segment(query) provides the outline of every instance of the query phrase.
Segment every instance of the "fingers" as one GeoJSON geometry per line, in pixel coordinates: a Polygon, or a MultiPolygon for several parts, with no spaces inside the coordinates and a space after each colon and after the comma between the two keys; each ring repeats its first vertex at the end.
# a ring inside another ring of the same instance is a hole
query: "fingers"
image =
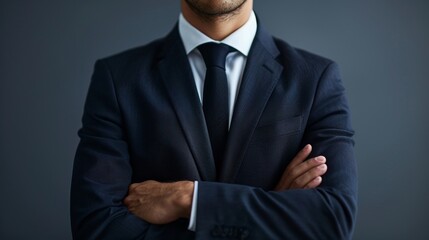
{"type": "Polygon", "coordinates": [[[315,188],[319,186],[320,185],[322,181],[322,177],[320,176],[317,177],[309,182],[304,188],[307,189],[315,188]]]}
{"type": "Polygon", "coordinates": [[[290,163],[289,162],[288,168],[293,168],[306,160],[310,154],[312,150],[312,146],[309,144],[308,144],[299,152],[298,153],[290,163]]]}
{"type": "Polygon", "coordinates": [[[306,160],[310,154],[312,150],[312,146],[308,143],[302,150],[297,153],[297,154],[288,165],[283,174],[280,180],[275,188],[276,191],[284,190],[289,188],[291,183],[298,175],[294,176],[291,172],[292,171],[300,164],[306,160]]]}
{"type": "Polygon", "coordinates": [[[302,176],[304,176],[313,175],[310,173],[316,172],[312,169],[319,166],[321,166],[322,169],[324,164],[326,167],[326,158],[322,156],[317,156],[319,157],[312,158],[299,164],[289,171],[289,173],[293,179],[294,181],[298,178],[302,176]]]}
{"type": "Polygon", "coordinates": [[[312,146],[308,144],[299,152],[289,164],[283,174],[280,180],[274,190],[276,191],[280,191],[288,189],[305,188],[312,188],[316,187],[320,185],[322,181],[322,177],[321,176],[325,174],[327,170],[326,159],[324,156],[319,156],[314,158],[308,159],[308,157],[312,150],[312,146]]]}
{"type": "MultiPolygon", "coordinates": [[[[325,174],[327,171],[327,165],[323,163],[324,164],[317,165],[304,172],[292,181],[291,186],[290,184],[290,189],[307,188],[312,188],[316,187],[320,185],[322,181],[322,177],[321,176],[325,174]]],[[[312,159],[308,161],[312,161],[316,159],[312,159]]]]}
{"type": "MultiPolygon", "coordinates": [[[[283,175],[281,180],[276,187],[275,190],[278,191],[289,189],[293,189],[310,187],[316,185],[317,180],[315,180],[318,177],[320,177],[327,172],[326,158],[322,156],[319,156],[314,158],[309,159],[296,166],[292,168],[288,167],[283,175]],[[315,182],[310,182],[314,180],[315,182]]],[[[322,182],[320,180],[317,186],[322,182]]]]}

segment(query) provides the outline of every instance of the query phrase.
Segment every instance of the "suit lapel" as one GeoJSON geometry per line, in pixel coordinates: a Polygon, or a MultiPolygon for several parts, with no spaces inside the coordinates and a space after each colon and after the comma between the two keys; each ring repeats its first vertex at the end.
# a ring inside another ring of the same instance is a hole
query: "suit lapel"
{"type": "Polygon", "coordinates": [[[176,26],[172,32],[167,37],[165,43],[164,50],[161,54],[161,58],[158,65],[162,80],[166,88],[172,104],[183,129],[185,135],[197,165],[201,179],[207,181],[212,181],[216,179],[216,172],[213,157],[211,151],[210,143],[202,109],[189,63],[182,43],[176,26]]]}
{"type": "Polygon", "coordinates": [[[228,138],[223,167],[219,180],[223,182],[234,182],[234,181],[244,158],[244,154],[266,104],[274,89],[277,83],[283,68],[275,59],[279,52],[271,36],[259,27],[259,28],[248,57],[245,70],[239,92],[238,98],[235,105],[233,117],[228,138]]]}

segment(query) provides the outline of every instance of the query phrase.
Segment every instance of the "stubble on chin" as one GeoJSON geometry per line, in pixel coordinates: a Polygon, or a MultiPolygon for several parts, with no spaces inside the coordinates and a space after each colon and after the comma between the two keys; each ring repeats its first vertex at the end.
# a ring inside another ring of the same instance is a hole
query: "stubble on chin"
{"type": "Polygon", "coordinates": [[[246,2],[248,0],[240,0],[242,1],[234,0],[222,0],[220,5],[215,6],[204,1],[200,0],[185,0],[186,3],[193,12],[201,17],[201,19],[208,21],[219,20],[225,20],[225,21],[238,14],[240,10],[246,2]]]}

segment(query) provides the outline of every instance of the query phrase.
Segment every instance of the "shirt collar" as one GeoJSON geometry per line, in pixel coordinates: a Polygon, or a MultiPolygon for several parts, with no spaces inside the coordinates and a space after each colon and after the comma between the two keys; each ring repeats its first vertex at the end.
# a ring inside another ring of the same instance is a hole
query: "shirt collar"
{"type": "Polygon", "coordinates": [[[236,49],[240,52],[245,56],[249,55],[248,54],[257,30],[257,24],[256,17],[253,10],[248,21],[241,27],[227,37],[221,41],[217,41],[212,39],[201,32],[190,24],[183,16],[183,14],[180,14],[179,19],[179,32],[185,48],[187,55],[191,52],[197,47],[202,44],[209,42],[214,42],[223,43],[228,45],[236,49]]]}

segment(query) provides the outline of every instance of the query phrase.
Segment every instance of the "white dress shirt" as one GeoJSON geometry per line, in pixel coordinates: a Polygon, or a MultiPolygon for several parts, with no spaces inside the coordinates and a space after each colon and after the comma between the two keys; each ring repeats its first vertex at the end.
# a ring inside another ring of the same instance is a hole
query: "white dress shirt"
{"type": "MultiPolygon", "coordinates": [[[[204,61],[201,54],[197,48],[200,45],[209,42],[223,43],[232,47],[238,51],[228,53],[226,60],[226,64],[225,68],[228,84],[229,110],[229,124],[230,126],[233,113],[235,102],[237,98],[240,85],[249,52],[257,30],[257,22],[254,12],[252,12],[247,22],[241,27],[221,41],[214,40],[204,34],[194,27],[180,14],[179,19],[179,32],[185,48],[192,71],[195,82],[195,85],[199,95],[201,103],[203,104],[204,84],[206,69],[204,61]]],[[[195,180],[191,214],[188,229],[194,231],[196,227],[196,221],[198,190],[198,182],[195,180]]]]}

